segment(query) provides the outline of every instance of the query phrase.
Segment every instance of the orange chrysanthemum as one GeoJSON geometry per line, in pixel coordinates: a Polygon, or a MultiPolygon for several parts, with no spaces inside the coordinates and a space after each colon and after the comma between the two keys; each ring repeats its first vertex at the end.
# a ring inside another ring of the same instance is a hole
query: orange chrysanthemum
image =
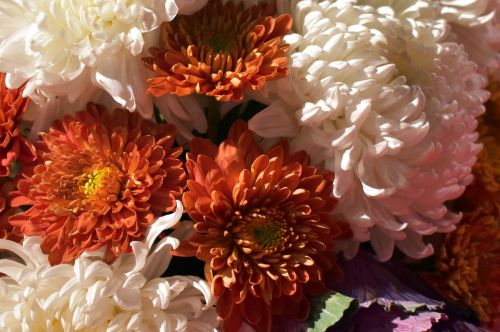
{"type": "Polygon", "coordinates": [[[241,101],[244,89],[257,90],[262,88],[266,81],[283,77],[288,74],[286,53],[289,46],[283,43],[282,37],[290,32],[292,20],[290,15],[282,15],[276,18],[267,15],[272,11],[270,5],[255,5],[245,9],[242,1],[237,6],[230,0],[224,6],[220,0],[211,0],[201,11],[189,16],[179,15],[171,22],[162,23],[160,42],[162,49],[153,48],[149,51],[154,56],[144,59],[146,65],[157,73],[157,77],[148,80],[148,93],[155,96],[161,96],[168,93],[183,96],[195,93],[213,96],[219,101],[241,101]]]}
{"type": "Polygon", "coordinates": [[[0,163],[0,177],[9,176],[11,173],[11,164],[17,160],[23,164],[27,164],[33,162],[36,156],[33,146],[26,141],[20,134],[19,124],[22,116],[26,109],[28,104],[28,99],[22,97],[23,88],[17,89],[8,89],[5,84],[6,75],[0,72],[0,163]]]}
{"type": "Polygon", "coordinates": [[[69,116],[55,122],[48,133],[44,133],[36,144],[39,151],[39,164],[34,167],[33,175],[19,181],[17,195],[12,201],[13,206],[32,205],[29,209],[10,218],[10,222],[24,234],[42,237],[41,249],[49,255],[50,264],[72,261],[85,251],[91,251],[106,246],[106,260],[111,261],[122,252],[130,252],[129,242],[142,239],[157,215],[176,209],[175,199],[181,196],[186,179],[185,172],[179,159],[182,149],[174,147],[174,127],[166,124],[156,124],[120,108],[108,113],[103,106],[89,104],[86,111],[78,112],[75,117],[69,116]]]}
{"type": "Polygon", "coordinates": [[[272,316],[290,316],[286,319],[304,320],[308,317],[310,306],[306,295],[319,295],[325,290],[325,273],[339,272],[331,253],[335,239],[350,237],[350,231],[347,225],[334,219],[330,213],[336,202],[331,196],[334,173],[327,171],[319,171],[309,165],[309,159],[305,151],[289,154],[287,144],[283,142],[264,152],[259,147],[244,122],[237,122],[230,131],[228,139],[218,147],[202,139],[194,139],[191,143],[191,151],[187,154],[188,188],[183,197],[185,210],[195,222],[195,233],[179,250],[180,255],[195,255],[206,263],[206,278],[212,282],[213,295],[220,297],[217,306],[218,315],[224,320],[225,331],[237,331],[243,320],[263,332],[270,331],[272,316]]]}
{"type": "Polygon", "coordinates": [[[448,234],[437,256],[437,273],[433,278],[437,289],[448,299],[459,304],[465,305],[475,311],[482,324],[489,326],[500,323],[500,274],[500,241],[499,210],[490,205],[478,208],[473,212],[467,213],[455,232],[448,234]]]}

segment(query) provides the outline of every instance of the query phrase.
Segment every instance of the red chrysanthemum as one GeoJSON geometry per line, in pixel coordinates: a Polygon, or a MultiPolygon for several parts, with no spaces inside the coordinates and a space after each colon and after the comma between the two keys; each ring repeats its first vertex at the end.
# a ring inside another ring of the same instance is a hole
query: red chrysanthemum
{"type": "Polygon", "coordinates": [[[36,156],[33,146],[26,141],[20,134],[19,124],[22,116],[26,109],[28,104],[28,99],[22,97],[23,88],[15,89],[8,89],[5,84],[6,75],[0,72],[0,163],[0,177],[11,175],[11,164],[17,160],[24,164],[33,162],[36,156]]]}
{"type": "Polygon", "coordinates": [[[309,165],[309,159],[305,151],[289,154],[287,144],[283,142],[264,152],[259,147],[244,122],[238,122],[232,128],[227,139],[218,147],[207,141],[200,139],[192,140],[186,163],[189,176],[187,191],[183,195],[183,203],[186,211],[195,222],[195,234],[178,249],[180,255],[195,255],[206,263],[206,278],[212,282],[213,295],[220,297],[217,306],[218,315],[224,320],[225,331],[237,331],[243,320],[255,327],[258,331],[269,331],[273,315],[302,321],[308,317],[310,306],[306,295],[318,295],[325,291],[325,273],[339,272],[331,253],[336,239],[350,237],[350,231],[347,225],[334,219],[330,213],[336,202],[331,196],[334,174],[327,171],[320,171],[309,165]]]}
{"type": "Polygon", "coordinates": [[[49,261],[53,264],[72,261],[85,251],[91,251],[106,246],[107,260],[111,261],[122,252],[130,252],[129,242],[142,239],[146,231],[157,216],[175,209],[175,199],[179,198],[185,185],[185,172],[179,159],[182,149],[174,147],[174,127],[166,124],[157,124],[141,118],[139,114],[120,109],[109,112],[102,106],[89,104],[86,111],[78,112],[75,117],[69,116],[55,122],[48,133],[44,133],[36,144],[39,152],[39,163],[34,167],[32,176],[19,181],[17,195],[12,201],[13,206],[32,205],[29,209],[10,218],[10,222],[25,235],[42,237],[41,250],[49,255],[49,261]]]}
{"type": "Polygon", "coordinates": [[[148,93],[158,97],[168,93],[183,96],[196,93],[214,97],[219,101],[241,101],[244,89],[257,90],[262,88],[266,81],[281,78],[288,74],[286,53],[289,47],[282,42],[282,38],[291,31],[292,20],[290,15],[282,15],[276,18],[267,15],[271,12],[269,5],[254,5],[245,9],[243,2],[236,5],[230,0],[223,5],[221,0],[212,0],[200,11],[192,15],[179,15],[171,22],[165,22],[161,27],[160,48],[150,49],[152,56],[144,59],[146,65],[157,73],[157,77],[148,80],[148,93]]]}

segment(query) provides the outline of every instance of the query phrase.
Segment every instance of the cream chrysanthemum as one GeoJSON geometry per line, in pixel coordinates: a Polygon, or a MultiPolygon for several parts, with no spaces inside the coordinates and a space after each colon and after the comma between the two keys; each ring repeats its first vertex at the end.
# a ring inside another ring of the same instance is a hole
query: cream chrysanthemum
{"type": "Polygon", "coordinates": [[[265,137],[294,136],[292,146],[309,152],[315,164],[335,171],[334,194],[340,201],[335,212],[350,222],[356,239],[345,249],[349,256],[355,253],[359,242],[370,240],[380,259],[389,260],[395,245],[412,257],[425,257],[433,252],[432,246],[423,244],[422,236],[438,232],[450,232],[461,217],[448,211],[444,203],[459,196],[472,178],[470,169],[480,148],[476,143],[476,117],[484,111],[482,104],[489,95],[482,89],[486,81],[477,72],[476,65],[469,60],[462,46],[445,40],[449,25],[440,17],[439,7],[434,1],[353,1],[347,0],[329,1],[294,0],[284,10],[292,10],[295,33],[284,39],[291,45],[291,80],[278,81],[269,93],[278,99],[251,121],[250,128],[265,137]],[[286,121],[273,122],[278,116],[286,121]]]}
{"type": "Polygon", "coordinates": [[[145,242],[133,242],[134,253],[130,255],[123,255],[112,265],[105,264],[100,258],[98,253],[84,255],[77,259],[74,265],[65,264],[50,266],[46,255],[41,252],[39,238],[26,238],[22,245],[6,240],[0,240],[0,248],[14,254],[16,258],[4,258],[0,260],[0,271],[3,275],[0,279],[0,329],[7,332],[22,331],[188,331],[216,331],[216,317],[208,284],[199,278],[183,276],[160,277],[169,264],[172,256],[171,251],[180,243],[175,237],[168,236],[153,244],[160,232],[175,225],[182,215],[182,206],[179,201],[176,213],[159,218],[151,228],[145,242]]]}
{"type": "Polygon", "coordinates": [[[157,40],[149,34],[163,22],[172,20],[178,13],[190,14],[203,6],[207,1],[181,0],[97,0],[92,1],[70,0],[38,0],[28,1],[6,0],[0,4],[0,71],[7,72],[7,83],[9,87],[17,87],[26,82],[25,96],[30,96],[38,103],[44,103],[55,97],[67,96],[70,102],[83,98],[87,98],[100,88],[104,89],[122,106],[131,110],[138,109],[145,117],[152,113],[152,99],[145,94],[147,73],[141,61],[141,54],[148,39],[157,40]]]}
{"type": "Polygon", "coordinates": [[[469,1],[459,0],[439,0],[441,17],[445,19],[449,24],[451,29],[448,40],[457,41],[463,44],[471,59],[491,74],[499,69],[500,65],[500,17],[498,11],[500,4],[500,0],[473,0],[469,1]]]}

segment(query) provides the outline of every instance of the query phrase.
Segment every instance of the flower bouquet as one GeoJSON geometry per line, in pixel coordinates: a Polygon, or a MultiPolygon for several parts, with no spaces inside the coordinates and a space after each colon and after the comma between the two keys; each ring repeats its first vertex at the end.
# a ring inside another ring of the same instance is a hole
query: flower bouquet
{"type": "Polygon", "coordinates": [[[359,331],[444,331],[455,332],[500,331],[500,1],[493,0],[0,0],[0,331],[258,331],[359,331]]]}

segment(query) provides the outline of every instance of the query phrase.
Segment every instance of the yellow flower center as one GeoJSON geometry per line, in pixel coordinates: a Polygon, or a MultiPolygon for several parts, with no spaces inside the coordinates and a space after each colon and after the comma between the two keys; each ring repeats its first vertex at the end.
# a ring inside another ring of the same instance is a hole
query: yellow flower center
{"type": "Polygon", "coordinates": [[[97,199],[103,199],[109,201],[113,201],[118,199],[117,196],[121,189],[120,172],[113,168],[108,166],[100,168],[94,168],[81,176],[79,180],[79,191],[88,199],[96,200],[97,199]]]}
{"type": "Polygon", "coordinates": [[[104,167],[106,168],[96,170],[90,173],[85,175],[87,178],[86,183],[85,181],[83,190],[86,196],[92,196],[103,187],[103,180],[114,171],[109,167],[104,167]]]}

